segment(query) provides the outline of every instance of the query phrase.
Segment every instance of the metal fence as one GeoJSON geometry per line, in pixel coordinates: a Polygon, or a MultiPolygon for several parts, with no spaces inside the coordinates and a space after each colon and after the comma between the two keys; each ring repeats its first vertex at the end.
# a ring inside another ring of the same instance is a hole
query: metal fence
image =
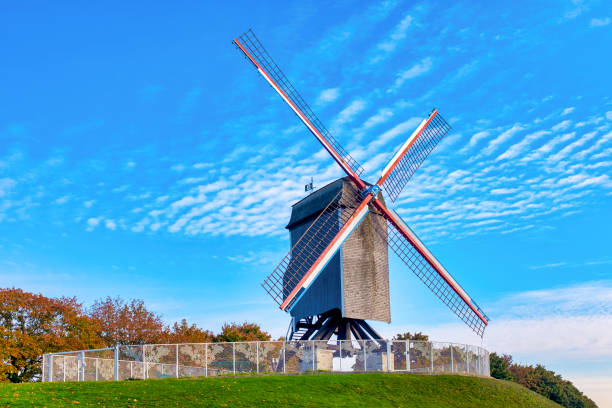
{"type": "Polygon", "coordinates": [[[257,342],[120,345],[112,348],[43,354],[42,381],[47,382],[146,379],[276,373],[285,374],[324,372],[399,372],[422,373],[457,373],[490,376],[489,352],[478,346],[450,343],[397,340],[354,340],[332,341],[263,341],[257,342]]]}

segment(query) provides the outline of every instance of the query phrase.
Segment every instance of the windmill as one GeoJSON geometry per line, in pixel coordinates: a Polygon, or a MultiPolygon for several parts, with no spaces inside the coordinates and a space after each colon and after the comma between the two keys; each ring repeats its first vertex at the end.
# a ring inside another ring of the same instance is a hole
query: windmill
{"type": "Polygon", "coordinates": [[[347,175],[320,189],[294,205],[289,225],[292,241],[291,249],[262,285],[282,310],[293,316],[288,339],[305,339],[324,340],[335,334],[338,339],[381,339],[365,320],[377,320],[390,322],[387,247],[391,248],[413,273],[466,324],[481,338],[488,323],[487,316],[428,249],[397,213],[387,206],[382,196],[382,191],[394,203],[412,176],[436,145],[452,129],[436,109],[432,110],[396,152],[376,183],[370,184],[361,179],[362,167],[338,142],[321,122],[271,57],[251,30],[232,41],[293,111],[347,175]]]}

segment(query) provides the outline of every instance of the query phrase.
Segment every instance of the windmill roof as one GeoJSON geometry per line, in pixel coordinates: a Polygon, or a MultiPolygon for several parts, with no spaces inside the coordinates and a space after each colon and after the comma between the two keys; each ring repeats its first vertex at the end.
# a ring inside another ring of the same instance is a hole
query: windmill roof
{"type": "Polygon", "coordinates": [[[294,204],[293,203],[291,216],[286,228],[290,229],[297,224],[301,223],[320,213],[331,201],[338,193],[341,189],[345,189],[339,202],[350,202],[352,197],[344,197],[349,190],[352,183],[349,177],[344,177],[334,181],[315,191],[294,204]]]}

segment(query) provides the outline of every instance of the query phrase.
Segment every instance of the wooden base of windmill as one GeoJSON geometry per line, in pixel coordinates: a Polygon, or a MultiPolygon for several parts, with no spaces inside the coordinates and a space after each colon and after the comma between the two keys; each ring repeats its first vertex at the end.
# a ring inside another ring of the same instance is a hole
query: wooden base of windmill
{"type": "Polygon", "coordinates": [[[319,315],[301,319],[289,328],[288,340],[328,340],[335,335],[337,340],[375,340],[383,338],[364,320],[348,318],[342,316],[341,312],[337,308],[319,315]]]}

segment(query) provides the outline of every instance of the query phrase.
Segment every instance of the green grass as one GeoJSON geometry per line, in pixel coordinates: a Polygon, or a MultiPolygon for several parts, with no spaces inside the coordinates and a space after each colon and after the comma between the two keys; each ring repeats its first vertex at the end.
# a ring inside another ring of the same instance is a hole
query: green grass
{"type": "Polygon", "coordinates": [[[60,407],[73,406],[120,407],[199,407],[203,406],[226,407],[291,407],[295,406],[304,407],[458,407],[494,408],[498,407],[559,408],[556,404],[516,384],[493,379],[454,375],[371,374],[332,374],[258,377],[236,377],[108,382],[0,384],[0,407],[60,407]]]}

